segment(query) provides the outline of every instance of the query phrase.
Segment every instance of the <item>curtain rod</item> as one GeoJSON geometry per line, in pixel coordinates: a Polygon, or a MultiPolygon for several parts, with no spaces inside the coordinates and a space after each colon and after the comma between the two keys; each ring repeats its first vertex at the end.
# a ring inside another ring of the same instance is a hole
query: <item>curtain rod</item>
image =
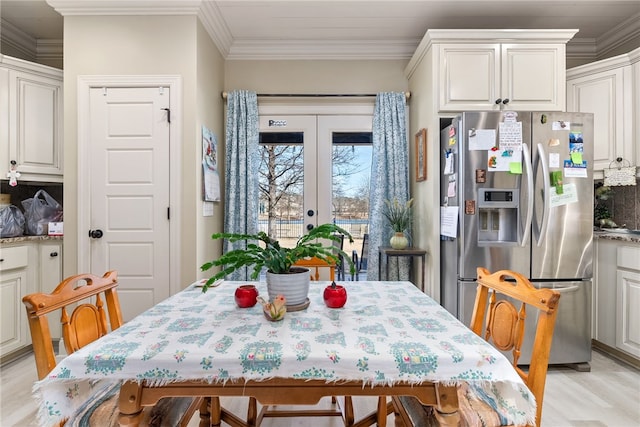
{"type": "MultiPolygon", "coordinates": [[[[324,97],[376,97],[378,94],[257,94],[258,97],[317,97],[315,98],[324,97]]],[[[410,92],[404,92],[406,100],[410,99],[411,94],[410,92]]],[[[225,92],[222,92],[222,98],[227,99],[229,93],[225,92]]]]}

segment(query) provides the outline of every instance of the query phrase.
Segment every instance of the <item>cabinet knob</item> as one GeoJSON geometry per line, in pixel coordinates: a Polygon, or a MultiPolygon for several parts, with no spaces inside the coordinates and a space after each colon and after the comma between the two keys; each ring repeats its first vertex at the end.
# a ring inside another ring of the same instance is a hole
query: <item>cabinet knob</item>
{"type": "Polygon", "coordinates": [[[4,262],[4,258],[0,258],[0,262],[4,262]]]}
{"type": "Polygon", "coordinates": [[[58,256],[58,252],[55,251],[50,253],[50,257],[56,257],[58,256]]]}
{"type": "Polygon", "coordinates": [[[502,103],[502,100],[503,99],[499,98],[495,100],[495,104],[500,105],[498,104],[502,103]]]}
{"type": "Polygon", "coordinates": [[[507,98],[506,98],[501,102],[505,105],[508,104],[510,100],[507,98]]]}

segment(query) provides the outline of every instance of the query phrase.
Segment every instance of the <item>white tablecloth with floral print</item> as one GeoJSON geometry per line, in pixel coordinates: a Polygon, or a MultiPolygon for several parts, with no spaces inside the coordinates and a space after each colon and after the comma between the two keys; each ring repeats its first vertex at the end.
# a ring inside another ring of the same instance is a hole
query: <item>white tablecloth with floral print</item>
{"type": "MultiPolygon", "coordinates": [[[[306,310],[287,313],[283,321],[273,322],[266,320],[259,304],[251,308],[239,309],[234,303],[234,291],[241,282],[225,282],[205,293],[195,283],[133,319],[118,329],[62,360],[48,376],[33,387],[40,406],[39,418],[42,424],[49,425],[75,411],[95,386],[95,381],[149,380],[156,384],[193,379],[215,382],[242,379],[257,380],[274,377],[335,380],[360,380],[367,385],[390,384],[400,381],[416,383],[427,381],[449,384],[463,381],[482,388],[505,420],[518,424],[535,420],[535,400],[506,358],[409,282],[344,282],[349,299],[342,309],[328,309],[323,302],[323,291],[329,282],[312,282],[309,295],[310,305],[306,310]]],[[[266,296],[266,283],[256,283],[261,295],[266,296]]]]}

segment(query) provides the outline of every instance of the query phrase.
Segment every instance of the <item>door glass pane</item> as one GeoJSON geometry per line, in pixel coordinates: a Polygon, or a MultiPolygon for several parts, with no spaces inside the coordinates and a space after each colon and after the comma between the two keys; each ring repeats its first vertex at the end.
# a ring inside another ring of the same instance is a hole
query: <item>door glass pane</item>
{"type": "Polygon", "coordinates": [[[261,157],[259,173],[260,198],[259,213],[259,229],[274,238],[279,240],[284,247],[291,247],[295,244],[295,240],[303,234],[303,191],[304,179],[303,148],[304,132],[260,132],[260,153],[261,157]]]}
{"type": "Polygon", "coordinates": [[[332,192],[333,222],[341,226],[351,233],[354,239],[353,244],[345,240],[343,249],[350,255],[354,249],[360,258],[364,234],[368,234],[369,226],[369,194],[372,153],[372,132],[333,132],[332,137],[333,148],[332,159],[332,192]]]}

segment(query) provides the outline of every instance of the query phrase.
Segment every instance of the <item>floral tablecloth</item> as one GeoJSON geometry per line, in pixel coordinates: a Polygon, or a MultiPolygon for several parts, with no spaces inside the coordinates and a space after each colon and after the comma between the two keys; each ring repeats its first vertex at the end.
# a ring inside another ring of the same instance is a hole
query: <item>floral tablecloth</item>
{"type": "MultiPolygon", "coordinates": [[[[535,400],[506,358],[409,282],[363,282],[344,282],[348,292],[348,301],[342,309],[330,309],[324,305],[322,294],[328,282],[312,282],[309,295],[310,305],[306,310],[287,313],[283,321],[273,322],[266,320],[259,304],[251,308],[240,309],[235,305],[234,292],[241,282],[225,282],[205,293],[195,283],[133,319],[117,330],[67,357],[44,379],[35,384],[34,391],[40,406],[39,419],[42,424],[49,425],[75,411],[96,386],[96,379],[102,383],[136,379],[149,381],[154,384],[193,379],[211,381],[257,380],[275,377],[335,380],[359,380],[369,386],[403,381],[417,384],[427,381],[457,384],[463,381],[480,388],[506,421],[518,424],[535,421],[535,400]]],[[[265,283],[255,283],[261,295],[267,296],[265,283]]]]}

